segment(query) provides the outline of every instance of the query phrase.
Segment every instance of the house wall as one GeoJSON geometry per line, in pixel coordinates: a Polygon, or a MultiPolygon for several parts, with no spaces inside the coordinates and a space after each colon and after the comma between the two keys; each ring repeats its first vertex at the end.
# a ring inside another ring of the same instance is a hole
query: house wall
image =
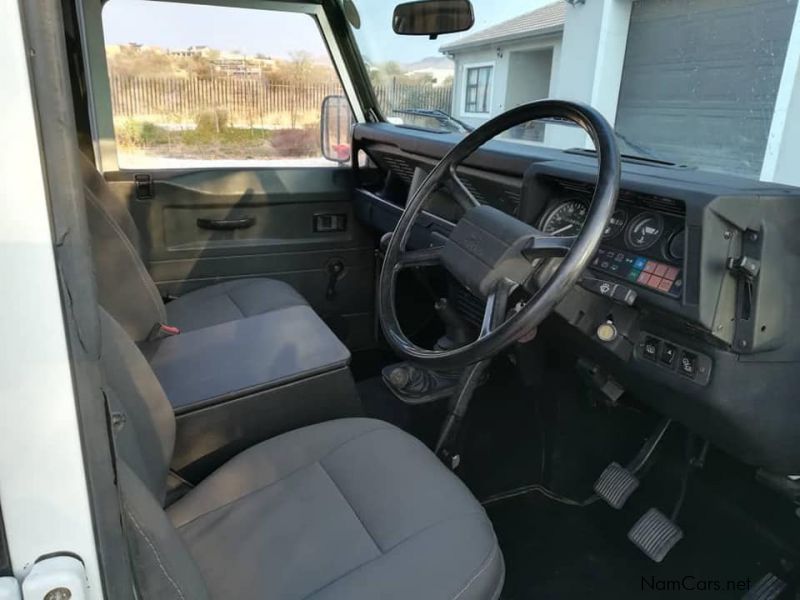
{"type": "Polygon", "coordinates": [[[541,50],[533,50],[509,52],[509,66],[506,90],[506,108],[509,109],[529,101],[548,97],[550,90],[552,62],[553,56],[552,49],[543,49],[541,50]]]}
{"type": "MultiPolygon", "coordinates": [[[[494,45],[455,53],[456,72],[452,111],[455,116],[475,126],[513,106],[520,93],[518,78],[509,74],[514,71],[515,51],[552,47],[552,57],[548,96],[583,102],[594,106],[614,125],[618,117],[620,98],[633,2],[629,0],[591,0],[568,7],[563,33],[541,40],[494,45]],[[465,65],[476,63],[493,64],[494,68],[491,114],[486,116],[464,115],[463,73],[465,65]]],[[[800,11],[796,11],[793,18],[781,17],[781,23],[792,26],[785,62],[779,77],[777,96],[770,100],[773,104],[762,120],[761,128],[769,127],[766,143],[757,149],[763,160],[760,172],[753,170],[750,174],[763,180],[800,186],[800,57],[800,11]]],[[[555,125],[547,125],[544,140],[545,145],[556,147],[592,146],[588,137],[578,129],[555,125]]],[[[719,0],[640,0],[644,2],[659,3],[660,10],[668,10],[671,6],[682,3],[697,10],[710,5],[723,3],[719,0]]],[[[787,0],[782,12],[790,14],[798,6],[798,0],[787,0]]],[[[764,26],[775,27],[779,25],[765,17],[764,26]]],[[[675,27],[686,27],[688,23],[676,21],[675,27]]],[[[627,120],[628,107],[621,117],[627,120]]],[[[677,75],[664,71],[664,77],[677,75]]],[[[724,80],[717,84],[724,87],[724,80]]],[[[742,2],[734,0],[731,5],[742,2]]]]}
{"type": "Polygon", "coordinates": [[[477,126],[513,106],[509,104],[509,91],[512,90],[511,99],[518,98],[516,83],[510,83],[509,75],[515,71],[514,65],[531,56],[530,51],[549,50],[546,57],[536,55],[539,69],[529,71],[529,76],[533,81],[529,84],[532,90],[542,94],[531,98],[549,97],[553,78],[558,69],[558,59],[560,55],[561,33],[533,39],[529,39],[455,52],[453,56],[455,64],[455,77],[452,112],[455,117],[473,126],[477,126]],[[483,115],[469,114],[464,111],[466,69],[471,66],[493,65],[492,87],[490,99],[490,113],[483,115]],[[549,60],[549,64],[545,65],[544,60],[549,60]]]}

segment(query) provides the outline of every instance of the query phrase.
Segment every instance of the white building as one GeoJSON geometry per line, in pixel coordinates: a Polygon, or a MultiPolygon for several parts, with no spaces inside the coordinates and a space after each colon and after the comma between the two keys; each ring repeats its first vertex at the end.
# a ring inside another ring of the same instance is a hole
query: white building
{"type": "MultiPolygon", "coordinates": [[[[582,101],[597,106],[631,145],[622,151],[668,158],[672,155],[696,166],[800,185],[800,18],[797,0],[575,0],[556,2],[538,10],[472,34],[440,48],[456,62],[453,115],[474,125],[518,104],[548,96],[582,101]]],[[[526,139],[562,146],[584,145],[586,141],[581,132],[548,124],[546,134],[541,126],[526,139]]]]}

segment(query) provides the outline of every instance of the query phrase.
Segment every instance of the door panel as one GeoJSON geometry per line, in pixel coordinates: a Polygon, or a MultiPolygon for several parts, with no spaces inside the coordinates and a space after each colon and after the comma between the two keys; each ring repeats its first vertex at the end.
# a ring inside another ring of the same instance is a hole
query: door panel
{"type": "Polygon", "coordinates": [[[281,168],[275,169],[211,169],[199,171],[127,171],[106,174],[112,189],[127,202],[141,233],[150,272],[163,296],[177,296],[213,283],[236,278],[265,276],[283,280],[295,287],[351,348],[363,347],[371,342],[373,320],[374,238],[355,218],[353,212],[353,174],[348,168],[281,168]],[[152,180],[152,198],[137,197],[135,178],[148,174],[152,180]],[[239,221],[245,228],[213,230],[202,227],[204,221],[239,221]],[[330,265],[340,261],[345,269],[337,278],[333,295],[329,293],[330,265]],[[332,224],[331,215],[342,231],[328,231],[332,224]]]}

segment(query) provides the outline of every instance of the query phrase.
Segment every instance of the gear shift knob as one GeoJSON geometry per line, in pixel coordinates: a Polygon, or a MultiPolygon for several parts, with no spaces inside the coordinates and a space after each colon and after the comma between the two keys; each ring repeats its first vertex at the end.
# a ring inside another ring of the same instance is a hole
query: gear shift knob
{"type": "Polygon", "coordinates": [[[453,343],[457,346],[463,345],[469,341],[469,329],[466,323],[456,310],[451,306],[446,298],[440,298],[434,305],[435,310],[445,325],[445,336],[453,343]]]}

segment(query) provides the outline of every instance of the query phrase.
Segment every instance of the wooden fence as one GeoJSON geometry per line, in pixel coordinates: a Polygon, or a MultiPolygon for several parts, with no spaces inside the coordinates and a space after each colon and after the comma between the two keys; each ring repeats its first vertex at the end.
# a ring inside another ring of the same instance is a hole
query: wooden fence
{"type": "MultiPolygon", "coordinates": [[[[295,85],[275,85],[260,79],[226,78],[203,79],[191,78],[144,78],[112,76],[110,81],[114,117],[149,121],[159,124],[190,126],[201,112],[217,109],[226,110],[229,123],[238,127],[261,127],[296,126],[318,122],[322,100],[329,95],[339,95],[343,93],[339,83],[295,85]]],[[[376,93],[382,106],[390,115],[395,109],[418,108],[436,108],[449,112],[451,108],[452,86],[412,85],[393,80],[390,84],[376,87],[376,93]]]]}

